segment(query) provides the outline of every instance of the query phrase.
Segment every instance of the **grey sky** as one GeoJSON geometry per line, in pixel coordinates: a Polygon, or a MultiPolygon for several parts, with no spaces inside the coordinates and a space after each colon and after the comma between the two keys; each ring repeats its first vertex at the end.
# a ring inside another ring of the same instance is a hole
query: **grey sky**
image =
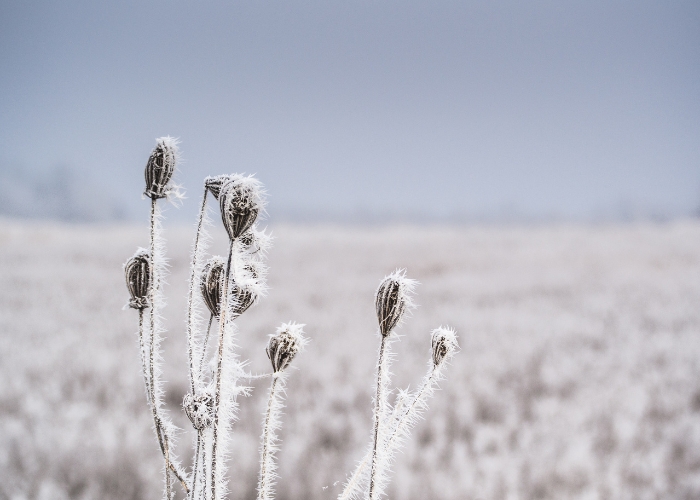
{"type": "Polygon", "coordinates": [[[238,171],[257,174],[269,189],[272,218],[354,219],[527,218],[590,218],[614,216],[626,211],[665,215],[687,214],[700,208],[700,3],[627,1],[535,2],[312,2],[242,2],[2,2],[0,9],[0,172],[17,184],[58,166],[72,170],[79,198],[91,186],[105,190],[82,206],[109,199],[128,217],[141,214],[142,170],[156,136],[179,136],[184,158],[179,177],[189,194],[181,216],[193,214],[204,175],[238,171]]]}

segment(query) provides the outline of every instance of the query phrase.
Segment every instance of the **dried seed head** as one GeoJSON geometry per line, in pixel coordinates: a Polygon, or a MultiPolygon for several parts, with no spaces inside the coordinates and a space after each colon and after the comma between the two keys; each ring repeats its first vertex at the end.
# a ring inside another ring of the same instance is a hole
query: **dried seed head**
{"type": "Polygon", "coordinates": [[[414,307],[412,300],[410,296],[414,289],[417,283],[416,281],[405,277],[406,269],[399,269],[382,280],[376,293],[375,304],[381,334],[386,337],[397,325],[401,320],[406,312],[414,307]]]}
{"type": "Polygon", "coordinates": [[[264,206],[262,186],[258,180],[250,176],[245,177],[238,174],[231,176],[229,180],[223,183],[220,189],[219,200],[223,224],[231,240],[237,239],[252,226],[264,206]]]}
{"type": "Polygon", "coordinates": [[[459,346],[458,345],[456,333],[454,329],[447,327],[440,327],[432,331],[431,337],[432,351],[432,359],[435,367],[439,366],[445,359],[449,359],[457,350],[459,346]]]}
{"type": "Polygon", "coordinates": [[[240,277],[238,281],[233,280],[231,293],[233,298],[232,310],[234,315],[238,316],[242,314],[255,303],[259,296],[261,287],[259,281],[261,272],[255,263],[250,263],[243,266],[245,274],[240,277]]]}
{"type": "Polygon", "coordinates": [[[168,193],[168,185],[173,175],[175,169],[178,153],[177,140],[171,137],[161,137],[156,140],[156,146],[153,150],[148,160],[145,170],[145,174],[146,188],[144,194],[153,199],[164,198],[168,193]]]}
{"type": "Polygon", "coordinates": [[[251,255],[257,254],[264,255],[271,245],[271,241],[272,237],[263,230],[258,230],[255,224],[251,228],[240,236],[239,240],[242,244],[245,252],[251,255]]]}
{"type": "Polygon", "coordinates": [[[218,317],[220,313],[220,307],[224,281],[225,265],[223,260],[219,257],[212,257],[205,265],[201,276],[200,285],[200,289],[205,303],[213,316],[218,317]]]}
{"type": "Polygon", "coordinates": [[[211,192],[215,199],[219,199],[221,188],[224,183],[231,179],[231,176],[227,175],[220,175],[216,176],[210,176],[205,178],[205,187],[211,192]]]}
{"type": "Polygon", "coordinates": [[[266,350],[267,355],[271,362],[274,374],[280,372],[286,368],[298,352],[305,346],[308,341],[303,335],[303,324],[285,323],[280,326],[274,335],[271,335],[266,350]]]}
{"type": "Polygon", "coordinates": [[[124,264],[125,275],[127,287],[131,296],[129,303],[130,307],[135,309],[142,310],[149,307],[148,294],[151,276],[150,269],[150,255],[148,251],[144,249],[140,249],[124,264]]]}
{"type": "Polygon", "coordinates": [[[200,431],[212,425],[214,417],[214,399],[213,395],[206,393],[194,396],[188,392],[184,397],[183,404],[183,408],[187,416],[195,428],[200,431]]]}

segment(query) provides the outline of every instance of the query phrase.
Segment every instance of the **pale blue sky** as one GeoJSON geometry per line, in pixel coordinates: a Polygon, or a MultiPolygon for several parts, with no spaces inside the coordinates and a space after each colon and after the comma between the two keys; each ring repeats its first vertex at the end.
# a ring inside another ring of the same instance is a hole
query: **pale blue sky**
{"type": "Polygon", "coordinates": [[[0,2],[0,183],[0,212],[29,213],[22,201],[37,198],[35,212],[82,218],[93,209],[99,218],[116,214],[140,218],[147,204],[141,200],[143,166],[157,136],[179,136],[184,158],[178,178],[189,194],[180,216],[186,220],[195,212],[204,175],[231,172],[257,173],[269,190],[272,219],[396,220],[593,219],[640,215],[676,216],[700,209],[700,2],[588,1],[478,2],[350,1],[225,2],[162,1],[78,2],[0,2]],[[76,206],[65,209],[64,197],[76,206]]]}

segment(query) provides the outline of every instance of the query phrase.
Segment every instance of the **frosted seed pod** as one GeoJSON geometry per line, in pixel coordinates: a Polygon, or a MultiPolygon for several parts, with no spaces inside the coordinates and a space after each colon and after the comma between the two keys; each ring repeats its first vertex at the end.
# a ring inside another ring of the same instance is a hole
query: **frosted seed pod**
{"type": "Polygon", "coordinates": [[[458,349],[458,344],[455,330],[451,328],[440,327],[432,331],[432,336],[431,340],[432,348],[432,359],[435,367],[439,366],[446,358],[449,359],[458,349]]]}
{"type": "Polygon", "coordinates": [[[206,263],[201,276],[200,288],[204,301],[208,308],[211,314],[215,317],[219,316],[225,269],[224,261],[219,257],[214,257],[206,263]]]}
{"type": "Polygon", "coordinates": [[[205,187],[211,192],[215,199],[219,199],[221,188],[224,183],[231,179],[231,176],[227,175],[220,175],[216,176],[210,176],[205,179],[205,187]]]}
{"type": "Polygon", "coordinates": [[[258,297],[258,294],[253,283],[244,284],[240,286],[235,282],[233,282],[232,294],[234,298],[232,306],[233,314],[239,316],[254,304],[258,297]]]}
{"type": "Polygon", "coordinates": [[[292,323],[283,324],[279,327],[274,335],[271,335],[266,350],[267,355],[271,362],[274,374],[280,372],[287,367],[298,352],[306,344],[307,339],[303,337],[303,325],[292,323]]]}
{"type": "Polygon", "coordinates": [[[405,277],[405,269],[400,269],[384,278],[378,287],[375,298],[375,306],[381,334],[386,337],[397,325],[401,320],[407,310],[411,309],[413,305],[410,295],[418,282],[405,277]]]}
{"type": "Polygon", "coordinates": [[[220,189],[219,200],[223,224],[231,240],[237,239],[252,226],[263,206],[261,185],[257,180],[251,177],[246,177],[235,175],[223,184],[220,189]]]}
{"type": "Polygon", "coordinates": [[[177,142],[174,138],[168,137],[161,137],[156,140],[156,146],[153,150],[148,160],[145,170],[145,174],[146,188],[144,194],[153,199],[163,198],[168,194],[167,187],[173,175],[175,169],[178,153],[177,142]]]}
{"type": "Polygon", "coordinates": [[[127,287],[131,297],[128,305],[132,308],[142,310],[149,307],[148,294],[151,276],[150,273],[150,253],[144,249],[140,249],[124,264],[125,275],[127,287]]]}
{"type": "Polygon", "coordinates": [[[214,398],[209,392],[194,396],[188,392],[184,397],[183,404],[183,408],[187,416],[195,428],[200,431],[212,425],[214,416],[214,398]]]}

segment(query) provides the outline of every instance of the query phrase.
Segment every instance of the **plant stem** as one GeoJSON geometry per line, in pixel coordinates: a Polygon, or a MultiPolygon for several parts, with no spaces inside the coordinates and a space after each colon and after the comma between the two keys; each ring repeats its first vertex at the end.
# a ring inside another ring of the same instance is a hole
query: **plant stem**
{"type": "Polygon", "coordinates": [[[384,410],[383,378],[383,370],[386,341],[387,336],[382,335],[382,337],[379,354],[377,376],[377,385],[374,414],[375,414],[371,471],[370,475],[369,494],[369,500],[374,500],[373,496],[375,489],[375,478],[377,470],[378,454],[378,442],[381,419],[384,410]]]}
{"type": "Polygon", "coordinates": [[[143,320],[143,309],[139,309],[139,344],[142,363],[142,368],[148,404],[150,405],[152,400],[151,397],[149,379],[148,370],[146,365],[145,348],[143,330],[144,325],[143,320]]]}
{"type": "Polygon", "coordinates": [[[263,433],[263,445],[261,455],[261,467],[258,491],[258,500],[264,500],[268,499],[267,490],[270,486],[271,478],[268,477],[271,472],[268,467],[268,457],[271,452],[270,448],[273,429],[270,428],[271,424],[272,414],[275,397],[275,393],[278,377],[273,375],[266,414],[263,433]]]}
{"type": "Polygon", "coordinates": [[[150,225],[150,244],[151,266],[151,277],[149,295],[149,300],[151,305],[149,317],[150,321],[150,342],[149,361],[150,383],[151,405],[158,438],[165,462],[165,470],[166,496],[167,500],[171,500],[171,492],[169,476],[170,470],[170,465],[169,454],[163,438],[164,431],[158,414],[155,387],[154,365],[155,363],[155,295],[156,289],[159,285],[159,277],[157,273],[157,269],[155,254],[156,226],[156,204],[157,200],[154,196],[151,200],[150,225]]]}
{"type": "Polygon", "coordinates": [[[191,389],[191,393],[195,395],[195,375],[193,362],[194,332],[194,309],[193,304],[196,274],[198,268],[199,246],[200,239],[206,207],[207,195],[208,191],[205,185],[201,206],[199,214],[192,258],[190,282],[188,296],[187,325],[188,355],[191,389]]]}
{"type": "Polygon", "coordinates": [[[199,430],[197,430],[197,438],[194,464],[192,472],[192,479],[190,491],[191,496],[192,500],[194,500],[196,488],[197,474],[199,466],[199,459],[201,442],[202,432],[199,430]]]}
{"type": "Polygon", "coordinates": [[[198,371],[199,369],[199,377],[201,381],[201,379],[203,366],[207,348],[209,338],[214,316],[210,314],[208,325],[204,342],[202,350],[202,353],[200,361],[198,371]]]}
{"type": "Polygon", "coordinates": [[[211,500],[216,500],[216,490],[217,448],[219,419],[221,396],[222,367],[224,351],[224,337],[226,328],[227,314],[229,306],[229,282],[231,278],[232,261],[234,241],[231,241],[226,269],[224,286],[221,300],[219,330],[219,341],[217,359],[216,388],[215,393],[215,412],[213,426],[212,457],[211,472],[211,488],[212,496],[211,500]]]}

